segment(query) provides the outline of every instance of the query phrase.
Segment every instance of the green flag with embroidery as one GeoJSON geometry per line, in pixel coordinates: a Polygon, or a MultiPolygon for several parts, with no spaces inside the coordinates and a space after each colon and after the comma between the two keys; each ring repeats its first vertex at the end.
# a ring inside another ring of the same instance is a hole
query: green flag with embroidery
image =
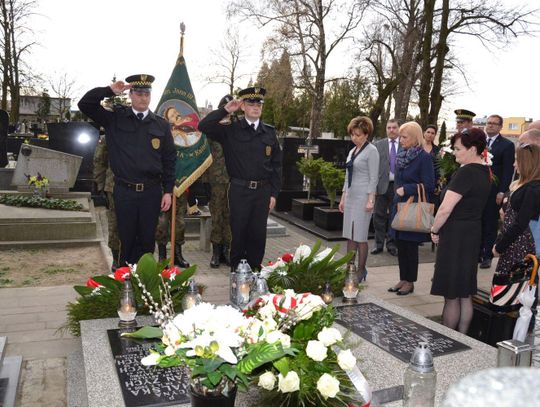
{"type": "Polygon", "coordinates": [[[177,151],[175,193],[178,198],[191,184],[193,184],[212,163],[212,158],[209,145],[205,135],[198,130],[198,125],[200,118],[183,53],[183,33],[182,35],[180,51],[174,68],[156,109],[156,113],[169,122],[177,151]]]}

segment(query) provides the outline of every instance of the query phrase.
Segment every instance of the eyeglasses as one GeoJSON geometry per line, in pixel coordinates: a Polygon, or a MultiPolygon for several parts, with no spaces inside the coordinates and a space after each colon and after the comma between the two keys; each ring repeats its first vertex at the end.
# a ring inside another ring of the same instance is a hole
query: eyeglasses
{"type": "Polygon", "coordinates": [[[524,149],[526,149],[532,152],[532,148],[530,143],[527,143],[519,145],[519,148],[524,149]]]}
{"type": "Polygon", "coordinates": [[[501,126],[502,124],[494,122],[488,122],[485,124],[489,125],[496,126],[501,126]]]}

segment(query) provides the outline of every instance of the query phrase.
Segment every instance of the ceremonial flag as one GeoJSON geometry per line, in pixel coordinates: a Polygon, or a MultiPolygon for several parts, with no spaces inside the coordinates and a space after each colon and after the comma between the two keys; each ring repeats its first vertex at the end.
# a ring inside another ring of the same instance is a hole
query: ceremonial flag
{"type": "Polygon", "coordinates": [[[213,163],[209,145],[205,135],[198,130],[198,125],[200,118],[183,54],[183,38],[184,32],[182,28],[180,51],[174,68],[156,109],[156,113],[161,116],[171,124],[171,129],[177,151],[176,170],[176,178],[174,193],[178,197],[213,163]]]}

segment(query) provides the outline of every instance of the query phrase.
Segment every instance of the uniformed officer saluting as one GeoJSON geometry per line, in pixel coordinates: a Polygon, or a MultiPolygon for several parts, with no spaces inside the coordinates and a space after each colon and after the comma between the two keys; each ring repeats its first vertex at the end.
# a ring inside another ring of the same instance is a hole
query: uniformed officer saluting
{"type": "Polygon", "coordinates": [[[153,253],[155,244],[154,236],[160,210],[165,212],[170,208],[175,175],[176,151],[169,124],[162,118],[151,112],[148,107],[151,99],[151,87],[154,77],[150,75],[134,75],[126,78],[126,82],[118,81],[109,86],[95,88],[84,95],[78,104],[81,111],[100,125],[105,128],[111,168],[115,176],[114,199],[120,242],[120,265],[137,262],[142,254],[149,252],[153,253]],[[116,106],[112,112],[103,108],[100,103],[102,99],[120,94],[128,89],[132,107],[116,106]]]}
{"type": "Polygon", "coordinates": [[[266,92],[264,88],[252,87],[239,91],[239,99],[231,100],[222,107],[208,114],[199,124],[199,130],[222,144],[227,170],[230,177],[229,196],[230,220],[232,237],[230,257],[231,266],[234,270],[242,258],[246,258],[252,268],[260,268],[265,249],[268,212],[274,207],[281,185],[281,152],[274,127],[263,123],[260,119],[262,112],[263,99],[266,92]],[[227,126],[219,123],[226,115],[239,109],[244,110],[244,118],[227,126]]]}

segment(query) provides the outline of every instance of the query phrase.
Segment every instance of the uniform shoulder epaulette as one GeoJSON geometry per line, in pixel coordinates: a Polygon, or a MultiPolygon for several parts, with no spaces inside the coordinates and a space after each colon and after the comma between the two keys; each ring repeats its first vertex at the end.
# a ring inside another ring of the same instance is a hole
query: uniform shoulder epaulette
{"type": "Polygon", "coordinates": [[[269,124],[263,122],[264,125],[269,128],[274,129],[275,129],[275,126],[273,126],[269,124]]]}

